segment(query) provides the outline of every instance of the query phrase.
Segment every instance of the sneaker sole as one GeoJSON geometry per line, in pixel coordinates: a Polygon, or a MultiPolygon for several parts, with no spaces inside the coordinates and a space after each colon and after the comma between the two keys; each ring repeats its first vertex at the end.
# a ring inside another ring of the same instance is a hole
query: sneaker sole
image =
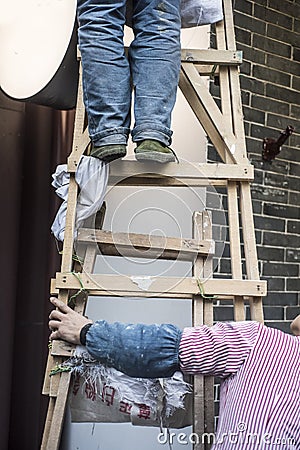
{"type": "Polygon", "coordinates": [[[153,162],[164,163],[175,162],[175,158],[173,154],[172,153],[154,152],[146,151],[148,152],[137,152],[135,153],[135,157],[137,161],[144,161],[153,162]]]}
{"type": "Polygon", "coordinates": [[[91,153],[91,156],[95,157],[105,162],[111,162],[115,160],[123,157],[126,156],[126,149],[122,150],[120,149],[116,150],[112,149],[103,150],[102,148],[102,150],[98,152],[96,151],[93,153],[91,153]]]}

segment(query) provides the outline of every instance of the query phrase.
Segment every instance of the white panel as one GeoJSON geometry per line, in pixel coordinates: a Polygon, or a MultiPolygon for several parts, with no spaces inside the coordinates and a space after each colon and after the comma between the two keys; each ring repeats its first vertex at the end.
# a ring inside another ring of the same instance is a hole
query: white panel
{"type": "Polygon", "coordinates": [[[75,21],[76,11],[76,0],[15,0],[11,2],[0,0],[0,32],[1,36],[0,43],[0,87],[10,96],[21,99],[33,96],[46,86],[53,77],[62,62],[70,41],[75,21]]]}

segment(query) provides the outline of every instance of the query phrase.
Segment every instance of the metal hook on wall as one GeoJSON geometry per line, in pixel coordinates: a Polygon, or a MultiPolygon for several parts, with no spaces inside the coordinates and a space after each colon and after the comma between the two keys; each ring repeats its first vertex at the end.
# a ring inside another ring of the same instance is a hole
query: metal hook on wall
{"type": "Polygon", "coordinates": [[[293,133],[294,129],[292,126],[287,126],[286,130],[282,131],[280,134],[279,138],[276,140],[272,138],[264,138],[263,143],[263,149],[262,156],[263,160],[267,161],[271,161],[279,154],[281,150],[281,146],[285,143],[289,136],[293,133]]]}

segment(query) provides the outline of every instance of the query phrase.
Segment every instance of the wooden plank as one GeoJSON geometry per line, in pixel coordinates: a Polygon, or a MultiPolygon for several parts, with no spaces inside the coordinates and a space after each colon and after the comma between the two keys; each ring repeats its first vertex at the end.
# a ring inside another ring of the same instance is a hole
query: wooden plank
{"type": "MultiPolygon", "coordinates": [[[[193,407],[193,431],[198,436],[203,436],[205,431],[204,414],[204,375],[195,375],[193,385],[194,404],[193,407]]],[[[192,326],[198,326],[204,324],[204,311],[203,298],[198,295],[193,295],[192,316],[192,326]]],[[[196,212],[193,217],[193,235],[194,239],[202,241],[204,233],[203,215],[207,213],[200,213],[196,212]]],[[[193,266],[193,276],[198,278],[203,276],[204,258],[198,257],[193,266]]],[[[201,441],[193,446],[195,450],[204,450],[204,446],[201,441]]]]}
{"type": "MultiPolygon", "coordinates": [[[[93,273],[97,256],[99,252],[97,244],[91,243],[84,247],[86,247],[82,269],[85,273],[93,273]]],[[[101,230],[103,227],[106,211],[106,203],[104,202],[95,217],[95,222],[93,222],[94,218],[92,218],[90,224],[89,222],[89,227],[94,229],[101,230]]]]}
{"type": "MultiPolygon", "coordinates": [[[[228,210],[229,232],[230,247],[231,257],[231,269],[232,275],[234,279],[242,279],[242,271],[241,250],[238,206],[237,187],[236,183],[228,182],[228,210]]],[[[241,321],[245,320],[245,313],[244,300],[242,296],[236,296],[234,302],[234,316],[236,321],[241,321]]]]}
{"type": "Polygon", "coordinates": [[[40,450],[46,450],[51,424],[52,419],[55,405],[56,398],[50,397],[49,401],[48,406],[47,414],[45,422],[43,435],[40,450]]]}
{"type": "Polygon", "coordinates": [[[61,271],[70,271],[72,267],[73,261],[73,240],[75,225],[76,210],[78,190],[78,186],[75,180],[75,175],[71,173],[70,177],[68,193],[68,202],[65,227],[63,248],[61,266],[61,271]]]}
{"type": "MultiPolygon", "coordinates": [[[[234,133],[237,139],[237,149],[243,159],[247,160],[247,155],[245,135],[244,128],[243,113],[239,75],[239,69],[232,66],[228,68],[230,92],[231,96],[231,101],[233,106],[232,111],[233,125],[234,133]]],[[[224,19],[226,26],[226,49],[230,51],[236,51],[236,46],[234,24],[232,10],[231,0],[224,0],[224,19]]]]}
{"type": "MultiPolygon", "coordinates": [[[[64,238],[63,250],[61,266],[61,271],[71,271],[73,264],[73,243],[78,187],[75,178],[75,173],[77,166],[77,162],[76,158],[81,156],[84,150],[80,146],[84,127],[85,115],[85,111],[83,105],[81,67],[80,68],[79,85],[75,118],[73,143],[72,152],[73,163],[68,167],[73,173],[70,174],[70,178],[68,190],[68,200],[64,238]]],[[[47,442],[47,450],[54,450],[55,446],[52,445],[51,441],[55,432],[58,436],[57,447],[59,440],[61,431],[62,423],[60,424],[60,428],[53,430],[53,425],[55,422],[53,414],[61,404],[55,399],[61,388],[61,375],[49,378],[49,371],[63,360],[59,357],[52,356],[49,350],[46,372],[44,377],[43,394],[49,394],[52,398],[49,403],[48,407],[47,420],[52,425],[50,430],[47,422],[44,430],[43,439],[43,443],[47,442]]],[[[68,301],[68,289],[62,289],[57,297],[65,303],[68,301]]],[[[64,407],[61,413],[64,414],[64,407]]],[[[66,386],[63,390],[67,391],[66,386]]]]}
{"type": "Polygon", "coordinates": [[[202,80],[195,67],[183,62],[179,85],[188,102],[202,126],[208,135],[223,161],[225,161],[225,154],[230,155],[231,161],[233,163],[241,162],[236,156],[236,140],[232,133],[223,126],[222,115],[207,87],[206,83],[202,80]]]}
{"type": "MultiPolygon", "coordinates": [[[[89,291],[89,295],[101,295],[114,296],[121,292],[127,292],[133,295],[136,293],[142,293],[146,296],[176,293],[183,295],[188,294],[194,295],[199,293],[198,279],[191,277],[184,278],[174,277],[131,276],[119,275],[109,275],[78,273],[80,274],[68,273],[56,273],[56,288],[62,289],[66,288],[71,289],[80,290],[83,284],[85,289],[89,291]]],[[[200,279],[205,294],[210,295],[224,295],[228,296],[232,295],[253,296],[264,296],[266,291],[266,281],[261,281],[225,279],[200,279]]]]}
{"type": "MultiPolygon", "coordinates": [[[[238,189],[237,183],[229,179],[227,188],[228,204],[229,240],[230,241],[231,269],[232,275],[234,279],[242,279],[242,271],[241,248],[240,236],[239,217],[237,189],[238,189]]],[[[222,67],[219,72],[220,89],[222,110],[224,119],[226,125],[233,133],[236,137],[236,128],[234,119],[237,120],[237,117],[234,112],[236,105],[237,98],[233,99],[230,81],[232,80],[229,75],[230,68],[222,67]]],[[[216,37],[218,48],[226,51],[228,43],[226,37],[229,32],[229,22],[222,21],[216,25],[216,37]]],[[[236,296],[234,300],[234,314],[235,320],[239,321],[245,320],[245,311],[244,300],[242,296],[236,296]]],[[[237,149],[240,153],[241,158],[245,158],[245,140],[237,140],[237,149]]],[[[229,10],[226,9],[225,15],[232,15],[231,4],[226,6],[229,10]]],[[[225,162],[230,161],[227,154],[225,162]]],[[[238,77],[238,73],[234,72],[235,77],[238,77]]],[[[242,117],[238,117],[239,121],[244,119],[242,117]]]]}
{"type": "Polygon", "coordinates": [[[234,50],[234,51],[229,50],[211,49],[181,49],[181,62],[189,62],[195,64],[203,64],[224,65],[228,66],[231,65],[236,66],[242,64],[242,52],[234,50]]]}
{"type": "Polygon", "coordinates": [[[89,243],[98,243],[101,254],[108,255],[130,256],[134,257],[145,258],[174,259],[192,261],[199,255],[206,255],[214,252],[214,241],[204,241],[198,242],[192,239],[184,239],[133,233],[113,233],[109,231],[85,229],[79,229],[78,232],[77,242],[88,244],[89,243]]]}
{"type": "MultiPolygon", "coordinates": [[[[235,152],[238,162],[242,163],[247,161],[246,146],[244,131],[243,116],[241,97],[239,82],[239,73],[237,68],[223,66],[219,68],[219,79],[220,87],[221,107],[225,122],[236,138],[236,145],[235,152]]],[[[230,34],[230,45],[235,45],[234,30],[230,27],[233,27],[232,14],[226,10],[226,17],[231,16],[231,21],[228,19],[224,25],[224,22],[219,22],[216,26],[216,36],[218,48],[227,51],[228,41],[228,37],[230,34]]],[[[231,162],[228,158],[226,162],[231,162]]]]}
{"type": "Polygon", "coordinates": [[[227,45],[227,49],[230,50],[235,51],[236,49],[236,43],[234,27],[233,15],[232,4],[232,0],[223,0],[223,10],[224,18],[223,22],[225,23],[226,39],[227,45]]]}
{"type": "Polygon", "coordinates": [[[88,133],[87,128],[85,131],[85,109],[83,99],[82,73],[82,66],[80,63],[79,68],[79,77],[78,90],[76,110],[75,116],[74,131],[74,135],[72,149],[71,153],[68,158],[68,170],[71,174],[76,172],[80,157],[81,157],[85,150],[89,141],[88,137],[88,133]]]}
{"type": "MultiPolygon", "coordinates": [[[[199,122],[201,126],[207,134],[211,140],[218,152],[223,162],[225,161],[225,147],[227,146],[225,143],[209,113],[201,102],[199,93],[195,90],[193,81],[189,77],[185,72],[182,67],[180,74],[179,82],[179,86],[182,92],[186,99],[199,122]]],[[[197,71],[197,75],[200,79],[200,76],[197,71]]],[[[232,162],[235,163],[234,159],[232,157],[232,162]]]]}
{"type": "MultiPolygon", "coordinates": [[[[196,68],[191,65],[184,63],[182,69],[184,72],[192,82],[194,88],[198,95],[200,101],[206,111],[210,116],[218,132],[221,137],[223,142],[224,150],[228,153],[230,158],[236,163],[241,163],[245,162],[237,159],[235,154],[236,146],[236,139],[234,135],[231,130],[227,128],[223,118],[223,111],[221,112],[215,101],[210,93],[208,89],[207,82],[203,80],[196,70],[196,68]]],[[[213,137],[209,136],[211,139],[213,137]]]]}
{"type": "MultiPolygon", "coordinates": [[[[214,433],[214,377],[209,377],[205,376],[204,379],[204,427],[206,433],[214,433]]],[[[203,311],[204,323],[208,326],[213,326],[213,299],[204,298],[203,307],[203,311]]],[[[208,211],[202,214],[202,238],[207,239],[212,239],[212,222],[211,215],[208,211]]],[[[213,277],[213,261],[210,256],[204,261],[203,268],[203,274],[202,276],[206,279],[213,277]]],[[[208,442],[205,442],[204,445],[205,450],[208,449],[208,442]]]]}
{"type": "Polygon", "coordinates": [[[170,163],[159,167],[154,163],[143,163],[135,161],[125,160],[118,160],[110,163],[110,169],[109,184],[128,184],[133,185],[132,177],[135,181],[136,185],[140,186],[142,183],[150,184],[150,180],[153,180],[153,184],[166,185],[170,183],[169,179],[173,179],[172,186],[180,186],[184,185],[189,186],[208,186],[214,184],[214,180],[221,181],[233,180],[237,181],[254,180],[254,167],[248,163],[243,165],[215,163],[217,164],[210,164],[191,162],[170,163]]]}
{"type": "Polygon", "coordinates": [[[45,373],[42,390],[42,394],[45,395],[49,395],[50,391],[50,372],[53,368],[55,364],[55,363],[51,355],[51,354],[50,350],[49,350],[47,359],[45,373]]]}
{"type": "MultiPolygon", "coordinates": [[[[46,450],[58,450],[59,446],[65,413],[70,383],[71,376],[70,372],[63,372],[60,379],[59,388],[52,415],[50,428],[47,441],[46,450]]],[[[53,376],[56,377],[57,375],[53,376]]]]}
{"type": "MultiPolygon", "coordinates": [[[[222,187],[226,187],[227,183],[226,180],[218,179],[207,180],[203,179],[198,180],[194,178],[191,179],[185,178],[184,181],[168,177],[155,178],[150,176],[149,178],[138,176],[140,177],[132,177],[124,179],[116,178],[111,179],[110,185],[125,186],[154,187],[152,186],[169,187],[207,187],[208,185],[222,187]]],[[[173,164],[172,162],[167,164],[173,164]]]]}
{"type": "Polygon", "coordinates": [[[67,343],[67,342],[59,340],[53,341],[53,345],[51,351],[51,355],[54,356],[59,357],[70,358],[74,353],[76,346],[67,343]]]}
{"type": "Polygon", "coordinates": [[[87,246],[85,257],[83,265],[83,271],[87,272],[88,273],[92,273],[95,263],[98,252],[98,247],[95,243],[94,245],[88,245],[88,248],[87,246]]]}
{"type": "MultiPolygon", "coordinates": [[[[247,277],[253,280],[259,280],[260,276],[259,275],[257,258],[257,254],[255,234],[253,215],[252,203],[250,185],[247,183],[241,183],[240,190],[240,204],[244,241],[244,246],[246,265],[247,277]]],[[[256,298],[250,299],[250,307],[251,319],[256,321],[263,322],[264,321],[262,299],[256,298]]]]}
{"type": "Polygon", "coordinates": [[[89,135],[88,129],[87,127],[80,137],[78,137],[76,141],[76,145],[73,151],[68,158],[68,171],[71,173],[75,173],[77,169],[79,161],[81,157],[87,148],[91,141],[89,135]]]}

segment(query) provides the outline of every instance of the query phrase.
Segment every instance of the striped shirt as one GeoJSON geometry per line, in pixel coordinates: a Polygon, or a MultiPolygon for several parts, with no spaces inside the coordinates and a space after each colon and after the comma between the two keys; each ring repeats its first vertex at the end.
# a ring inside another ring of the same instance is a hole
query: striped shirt
{"type": "Polygon", "coordinates": [[[244,322],[218,323],[212,327],[203,326],[184,329],[180,345],[179,353],[181,369],[184,373],[193,374],[213,375],[221,378],[219,422],[212,450],[236,450],[240,449],[279,450],[300,449],[300,372],[299,368],[300,354],[300,337],[292,336],[275,329],[266,327],[256,322],[244,322]]]}

